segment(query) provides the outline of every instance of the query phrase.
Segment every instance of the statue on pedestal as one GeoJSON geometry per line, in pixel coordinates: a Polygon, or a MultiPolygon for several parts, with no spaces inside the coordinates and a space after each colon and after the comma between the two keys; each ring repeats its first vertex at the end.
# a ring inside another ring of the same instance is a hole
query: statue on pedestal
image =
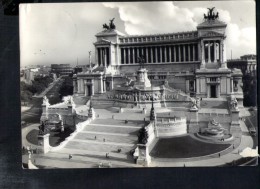
{"type": "Polygon", "coordinates": [[[50,105],[49,102],[48,98],[45,96],[43,98],[43,104],[48,105],[50,105]]]}
{"type": "Polygon", "coordinates": [[[42,135],[48,134],[47,133],[48,130],[46,129],[47,121],[47,120],[43,121],[42,121],[41,125],[39,127],[39,133],[37,134],[42,135]]]}
{"type": "Polygon", "coordinates": [[[238,110],[238,103],[236,98],[232,99],[234,100],[231,100],[230,104],[232,109],[234,110],[238,110]]]}

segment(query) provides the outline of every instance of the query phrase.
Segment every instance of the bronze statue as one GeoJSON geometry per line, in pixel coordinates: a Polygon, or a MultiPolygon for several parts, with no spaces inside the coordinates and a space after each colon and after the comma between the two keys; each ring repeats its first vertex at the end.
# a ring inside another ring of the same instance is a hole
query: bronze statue
{"type": "Polygon", "coordinates": [[[109,26],[105,23],[104,25],[103,23],[103,28],[105,29],[109,29],[109,26]]]}
{"type": "Polygon", "coordinates": [[[116,27],[114,23],[113,23],[115,18],[113,18],[112,20],[111,18],[109,25],[105,24],[107,23],[103,24],[103,28],[107,30],[114,29],[116,29],[116,27]]]}
{"type": "Polygon", "coordinates": [[[208,15],[209,17],[213,17],[213,11],[215,7],[211,8],[206,8],[209,10],[208,15]]]}
{"type": "Polygon", "coordinates": [[[216,15],[213,11],[215,7],[211,8],[206,8],[209,10],[207,16],[205,13],[204,15],[204,19],[207,20],[214,20],[219,18],[219,15],[217,11],[216,15]]]}
{"type": "Polygon", "coordinates": [[[110,29],[115,29],[116,27],[114,23],[113,23],[115,18],[114,18],[110,20],[110,26],[109,24],[110,29]]]}
{"type": "Polygon", "coordinates": [[[140,68],[144,68],[145,59],[144,56],[140,56],[139,58],[138,56],[138,63],[140,64],[140,68]]]}
{"type": "Polygon", "coordinates": [[[46,124],[47,121],[42,121],[41,125],[39,127],[39,135],[45,135],[46,133],[46,126],[45,128],[46,124]]]}

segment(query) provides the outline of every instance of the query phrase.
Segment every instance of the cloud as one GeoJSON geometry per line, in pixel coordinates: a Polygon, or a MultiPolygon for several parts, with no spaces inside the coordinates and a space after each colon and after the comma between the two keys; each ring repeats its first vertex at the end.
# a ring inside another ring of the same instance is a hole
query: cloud
{"type": "MultiPolygon", "coordinates": [[[[208,12],[207,8],[196,7],[192,8],[183,8],[176,6],[174,2],[149,2],[149,4],[145,2],[140,2],[136,3],[103,3],[104,6],[110,8],[119,10],[120,19],[124,22],[125,32],[130,35],[154,34],[159,33],[164,33],[179,32],[196,30],[196,26],[203,21],[203,14],[208,12]]],[[[220,16],[220,20],[225,22],[228,26],[226,32],[227,36],[226,40],[227,48],[227,57],[230,58],[229,53],[232,48],[233,53],[233,57],[239,58],[239,56],[250,53],[256,53],[256,27],[249,27],[241,28],[236,24],[232,22],[231,16],[229,11],[222,9],[217,9],[220,16]]]]}

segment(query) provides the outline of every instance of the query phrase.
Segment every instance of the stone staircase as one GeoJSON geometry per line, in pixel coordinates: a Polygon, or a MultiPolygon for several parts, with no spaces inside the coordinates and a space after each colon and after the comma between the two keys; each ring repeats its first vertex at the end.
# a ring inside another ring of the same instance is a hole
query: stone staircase
{"type": "Polygon", "coordinates": [[[203,98],[200,104],[201,106],[201,108],[207,108],[222,109],[228,109],[228,104],[227,100],[223,99],[219,99],[215,98],[213,99],[207,98],[203,98]]]}
{"type": "Polygon", "coordinates": [[[56,151],[52,151],[46,154],[41,154],[37,156],[37,160],[36,165],[48,167],[72,168],[86,168],[97,167],[101,163],[106,164],[110,163],[114,167],[134,167],[139,166],[134,163],[134,160],[130,152],[131,150],[135,149],[138,141],[138,133],[141,127],[143,126],[141,121],[138,122],[134,121],[130,121],[126,124],[123,120],[103,119],[98,119],[93,121],[79,132],[77,133],[75,137],[66,144],[65,147],[60,150],[56,151]],[[106,159],[106,153],[109,153],[109,157],[106,159]],[[69,154],[73,155],[71,159],[69,159],[69,154]],[[120,149],[120,152],[117,150],[120,149]]]}

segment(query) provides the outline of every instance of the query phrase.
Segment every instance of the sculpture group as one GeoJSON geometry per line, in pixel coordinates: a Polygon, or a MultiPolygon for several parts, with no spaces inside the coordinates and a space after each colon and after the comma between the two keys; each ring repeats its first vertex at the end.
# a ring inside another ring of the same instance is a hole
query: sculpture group
{"type": "Polygon", "coordinates": [[[115,18],[113,18],[112,20],[111,18],[109,25],[105,24],[107,23],[103,24],[103,28],[107,30],[114,29],[116,29],[116,27],[114,23],[113,23],[115,18]]]}
{"type": "Polygon", "coordinates": [[[204,19],[207,20],[214,20],[219,18],[219,14],[217,11],[216,15],[213,11],[215,7],[211,8],[208,8],[208,11],[209,9],[207,16],[205,13],[204,15],[204,19]]]}

